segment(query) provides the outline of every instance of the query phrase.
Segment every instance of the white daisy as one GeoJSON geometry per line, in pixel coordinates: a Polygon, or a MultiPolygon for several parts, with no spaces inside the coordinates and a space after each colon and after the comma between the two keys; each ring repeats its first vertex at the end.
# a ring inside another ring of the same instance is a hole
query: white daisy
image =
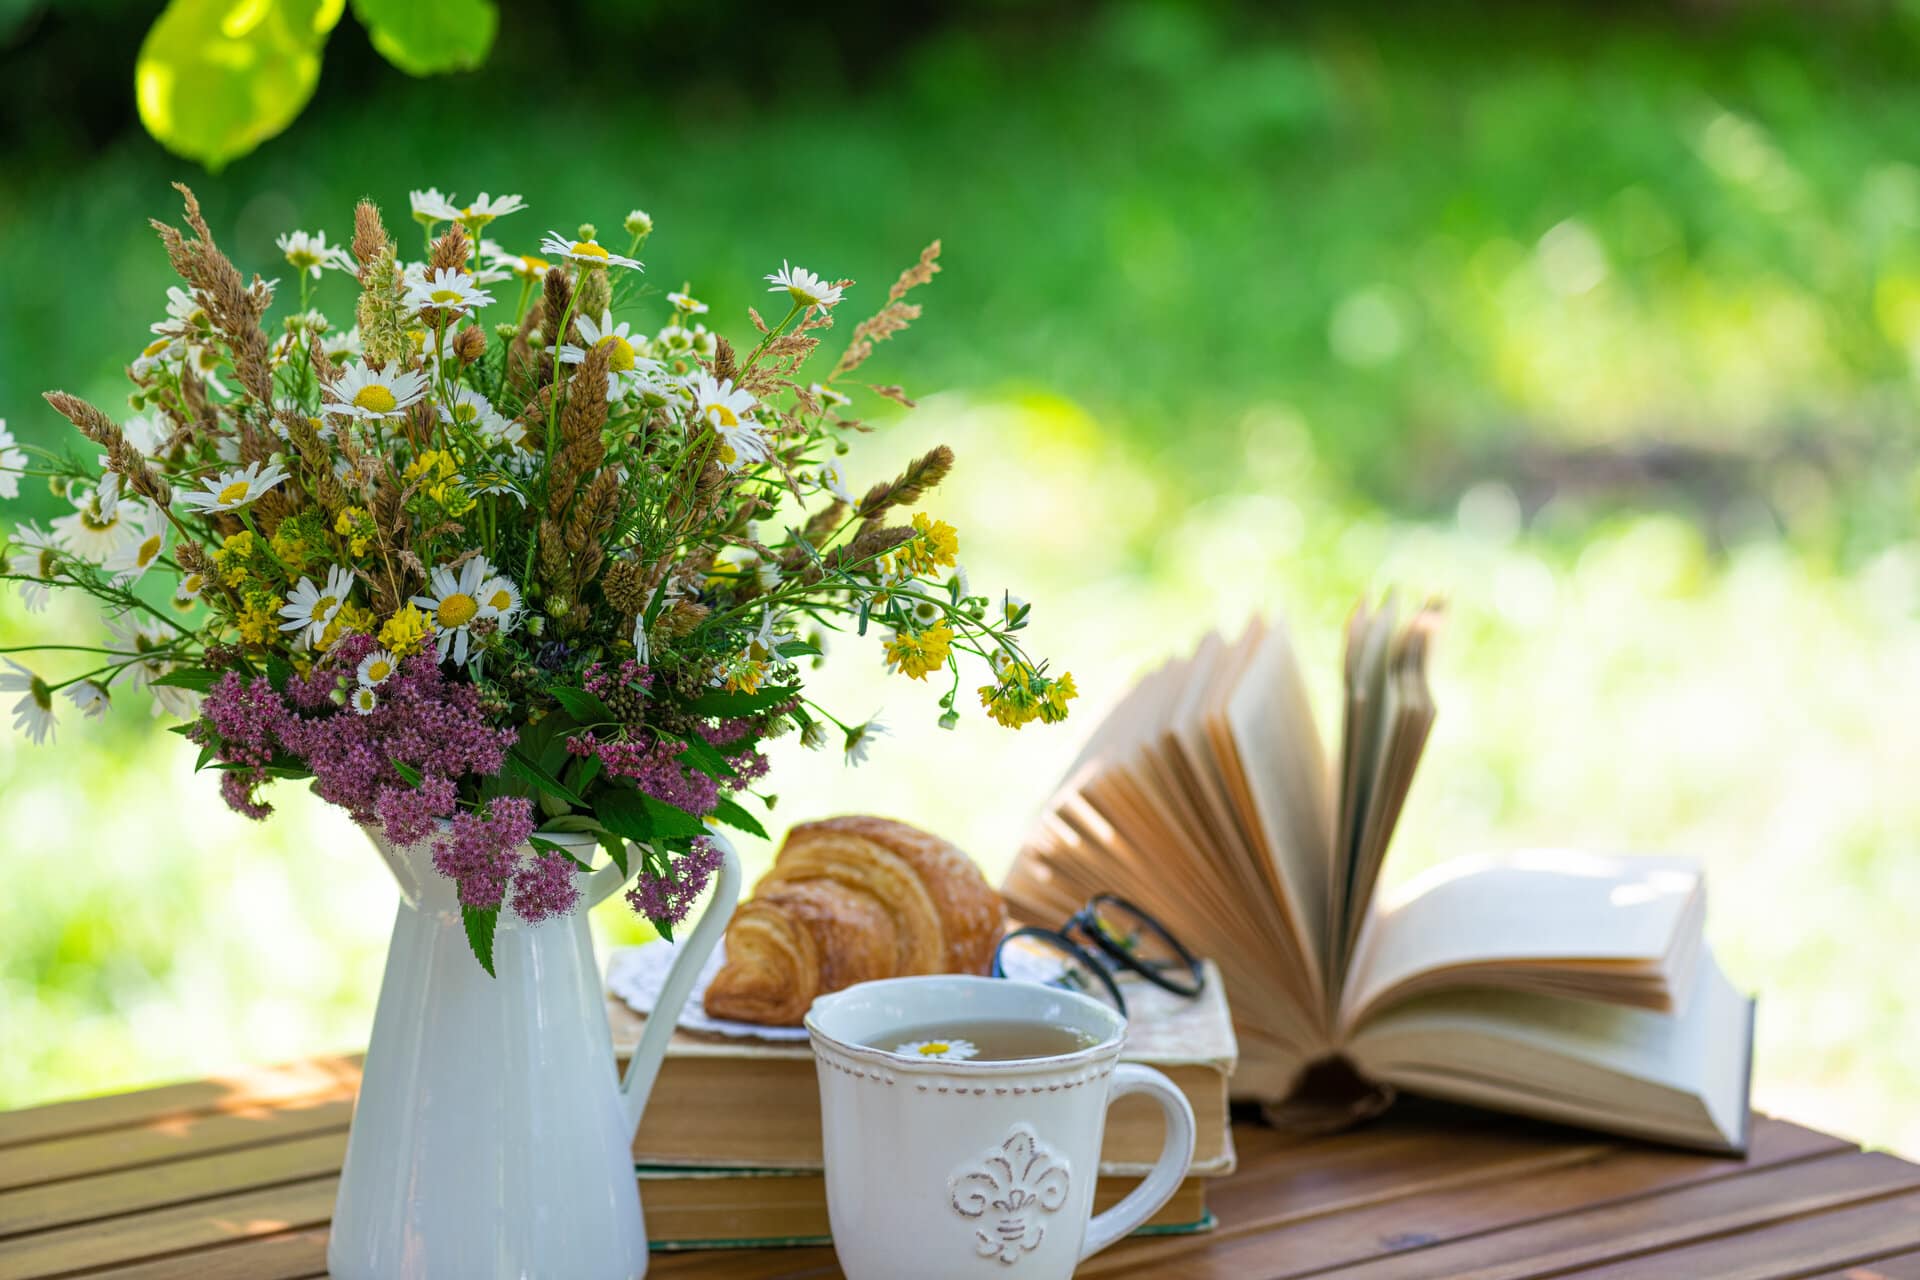
{"type": "Polygon", "coordinates": [[[465,664],[469,643],[469,626],[479,617],[492,616],[481,598],[481,588],[494,575],[484,556],[476,555],[461,565],[457,577],[453,570],[443,565],[433,568],[429,584],[430,593],[412,597],[412,603],[430,611],[437,635],[437,659],[444,662],[451,652],[455,664],[465,664]]]}
{"type": "Polygon", "coordinates": [[[650,646],[646,631],[645,611],[643,609],[635,618],[631,639],[635,652],[635,660],[642,665],[647,665],[650,661],[650,646]]]}
{"type": "MultiPolygon", "coordinates": [[[[171,427],[157,415],[147,414],[135,414],[129,416],[122,426],[123,435],[144,455],[153,455],[165,444],[171,433],[171,427]]],[[[0,420],[0,428],[4,428],[4,420],[0,420]]]]}
{"type": "Polygon", "coordinates": [[[523,281],[538,281],[543,279],[552,266],[548,260],[534,255],[521,255],[508,252],[498,245],[490,241],[483,244],[483,251],[492,265],[523,281]]]}
{"type": "Polygon", "coordinates": [[[450,400],[443,399],[438,406],[438,414],[442,422],[466,427],[486,439],[496,441],[504,439],[513,431],[524,437],[524,428],[499,413],[482,393],[463,385],[456,387],[450,400]]]}
{"type": "Polygon", "coordinates": [[[940,1060],[961,1061],[975,1057],[979,1051],[974,1044],[964,1039],[938,1039],[902,1043],[891,1052],[901,1056],[940,1060]]]}
{"type": "Polygon", "coordinates": [[[157,370],[172,367],[183,359],[186,353],[186,346],[178,337],[162,336],[147,344],[131,364],[129,372],[135,381],[143,381],[157,370]]]}
{"type": "Polygon", "coordinates": [[[276,244],[291,266],[315,279],[322,278],[323,268],[328,267],[351,272],[358,268],[344,248],[327,244],[324,232],[310,234],[300,229],[277,237],[276,244]]]}
{"type": "Polygon", "coordinates": [[[163,520],[155,522],[138,540],[126,543],[104,561],[102,567],[114,576],[115,585],[123,588],[137,581],[158,559],[165,549],[169,525],[163,520]]]}
{"type": "Polygon", "coordinates": [[[876,715],[863,724],[846,729],[843,747],[845,763],[849,766],[858,766],[867,760],[872,741],[875,737],[890,735],[890,729],[881,722],[876,715]]]}
{"type": "Polygon", "coordinates": [[[791,268],[784,260],[782,270],[763,277],[773,285],[768,292],[786,291],[796,303],[805,307],[826,308],[838,303],[844,291],[844,287],[832,285],[822,278],[802,268],[791,268]]]}
{"type": "Polygon", "coordinates": [[[189,340],[209,337],[211,329],[211,321],[199,292],[171,285],[167,290],[167,319],[150,324],[150,332],[170,338],[189,340]]]}
{"type": "Polygon", "coordinates": [[[206,585],[206,576],[198,572],[184,574],[177,582],[173,598],[175,607],[184,611],[190,609],[200,596],[206,585]]]}
{"type": "Polygon", "coordinates": [[[379,696],[373,688],[363,686],[355,689],[349,697],[349,704],[357,714],[366,715],[374,711],[379,706],[379,696]]]}
{"type": "Polygon", "coordinates": [[[686,384],[694,399],[694,417],[711,429],[720,440],[719,460],[730,470],[765,459],[769,451],[768,444],[750,417],[757,403],[751,393],[735,387],[731,380],[717,380],[704,370],[700,370],[686,384]]]}
{"type": "Polygon", "coordinates": [[[430,276],[411,286],[405,298],[407,307],[419,310],[433,309],[464,317],[477,308],[493,303],[492,295],[477,287],[472,276],[463,269],[436,269],[430,276]]]}
{"type": "Polygon", "coordinates": [[[18,692],[24,694],[14,705],[14,729],[25,732],[34,743],[43,744],[55,735],[52,692],[45,681],[8,658],[4,665],[10,670],[0,671],[0,692],[18,692]]]}
{"type": "Polygon", "coordinates": [[[593,266],[617,266],[640,270],[644,269],[638,261],[629,257],[612,253],[597,243],[595,239],[574,240],[563,237],[558,232],[550,232],[540,245],[541,252],[558,256],[593,266]]]}
{"type": "Polygon", "coordinates": [[[646,211],[637,208],[630,211],[623,220],[623,228],[632,236],[643,237],[651,233],[654,224],[652,218],[646,211]]]}
{"type": "Polygon", "coordinates": [[[495,219],[526,208],[523,198],[517,194],[491,197],[483,191],[478,198],[466,206],[458,215],[458,220],[470,230],[478,231],[495,219]]]}
{"type": "Polygon", "coordinates": [[[840,460],[836,457],[828,460],[820,468],[817,474],[817,479],[821,488],[842,502],[853,504],[854,500],[847,483],[840,460]]]}
{"type": "Polygon", "coordinates": [[[363,658],[356,671],[359,684],[368,689],[373,689],[386,681],[397,669],[398,661],[394,654],[385,649],[376,649],[363,658]]]}
{"type": "Polygon", "coordinates": [[[710,308],[707,304],[693,297],[690,293],[683,291],[673,291],[666,295],[668,302],[679,312],[690,315],[707,313],[710,308]]]}
{"type": "Polygon", "coordinates": [[[824,406],[836,408],[848,406],[852,403],[851,397],[826,384],[815,382],[810,385],[809,393],[813,398],[824,406]]]}
{"type": "Polygon", "coordinates": [[[452,204],[450,199],[436,188],[409,191],[409,201],[413,219],[430,228],[436,222],[457,220],[462,212],[452,204]]]}
{"type": "Polygon", "coordinates": [[[17,447],[17,442],[8,430],[4,419],[0,419],[0,498],[12,499],[18,496],[20,474],[28,464],[27,455],[17,447]]]}
{"type": "Polygon", "coordinates": [[[250,504],[285,480],[288,472],[279,464],[271,463],[264,467],[256,461],[242,469],[230,470],[202,480],[202,491],[182,493],[180,501],[187,507],[208,514],[231,511],[250,504]]]}
{"type": "Polygon", "coordinates": [[[70,686],[62,694],[75,705],[87,719],[103,719],[110,707],[110,696],[107,689],[96,680],[88,679],[70,686]]]}
{"type": "Polygon", "coordinates": [[[50,597],[49,583],[56,579],[60,549],[53,534],[29,522],[16,528],[12,540],[13,548],[6,561],[7,573],[33,580],[21,582],[20,594],[29,611],[39,612],[45,609],[50,597]]]}
{"type": "Polygon", "coordinates": [[[815,751],[824,750],[831,740],[831,729],[826,721],[818,719],[809,719],[802,728],[799,741],[804,748],[815,751]]]}
{"type": "Polygon", "coordinates": [[[322,351],[330,361],[338,363],[351,356],[359,356],[363,354],[363,347],[359,329],[357,325],[343,332],[335,330],[328,333],[322,338],[321,345],[322,351]]]}
{"type": "Polygon", "coordinates": [[[175,663],[159,652],[171,641],[173,633],[156,621],[129,614],[108,620],[108,630],[118,652],[138,656],[139,660],[123,668],[133,689],[148,689],[154,700],[154,715],[172,714],[185,719],[198,713],[198,696],[184,689],[154,683],[176,668],[175,663]]]}
{"type": "Polygon", "coordinates": [[[280,630],[297,632],[305,629],[309,643],[319,643],[329,625],[345,604],[357,576],[354,571],[338,565],[329,566],[323,585],[318,586],[308,577],[302,576],[279,611],[288,621],[281,624],[280,630]]]}
{"type": "Polygon", "coordinates": [[[615,325],[609,311],[604,311],[598,321],[586,316],[578,317],[577,324],[585,347],[569,343],[562,346],[559,358],[563,363],[578,364],[583,362],[589,349],[606,349],[608,353],[609,381],[608,396],[617,399],[650,384],[661,371],[658,363],[641,355],[638,344],[644,341],[632,334],[630,324],[625,321],[615,325]]]}
{"type": "Polygon", "coordinates": [[[103,563],[125,547],[142,539],[147,529],[146,504],[139,500],[117,499],[117,485],[104,482],[76,504],[76,511],[51,521],[52,531],[62,549],[98,564],[103,563]]]}
{"type": "Polygon", "coordinates": [[[396,418],[425,395],[427,388],[426,376],[416,371],[385,372],[383,368],[363,363],[346,367],[338,379],[326,388],[330,401],[324,405],[325,412],[368,419],[396,418]]]}
{"type": "Polygon", "coordinates": [[[506,575],[496,575],[481,584],[477,597],[484,611],[498,620],[502,631],[510,630],[520,611],[522,602],[521,594],[515,584],[506,575]]]}

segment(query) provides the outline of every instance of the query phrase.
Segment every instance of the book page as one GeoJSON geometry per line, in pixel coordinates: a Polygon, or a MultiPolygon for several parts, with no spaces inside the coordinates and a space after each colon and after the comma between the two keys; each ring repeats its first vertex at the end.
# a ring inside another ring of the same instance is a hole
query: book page
{"type": "Polygon", "coordinates": [[[1414,1092],[1616,1132],[1719,1151],[1740,1151],[1746,1145],[1753,1004],[1729,983],[1706,947],[1695,951],[1694,1000],[1678,1015],[1512,992],[1455,991],[1420,997],[1369,1020],[1349,1045],[1348,1054],[1364,1074],[1414,1092]]]}
{"type": "Polygon", "coordinates": [[[1677,962],[1690,959],[1704,916],[1704,882],[1697,863],[1681,858],[1607,855],[1566,851],[1529,851],[1454,859],[1411,881],[1374,915],[1359,948],[1342,1006],[1342,1025],[1351,1029],[1394,1000],[1444,986],[1503,986],[1537,990],[1555,983],[1603,1000],[1617,987],[1628,1003],[1649,1003],[1648,998],[1633,998],[1635,985],[1654,985],[1656,1006],[1676,1003],[1663,997],[1677,962]]]}

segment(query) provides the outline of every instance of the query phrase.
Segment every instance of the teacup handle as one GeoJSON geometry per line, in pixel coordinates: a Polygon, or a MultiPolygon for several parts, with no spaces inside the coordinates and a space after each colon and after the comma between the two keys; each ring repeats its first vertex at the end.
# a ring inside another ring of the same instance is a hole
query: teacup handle
{"type": "Polygon", "coordinates": [[[1127,1094],[1146,1093],[1158,1103],[1166,1119],[1166,1135],[1161,1154],[1148,1176],[1116,1205],[1090,1220],[1080,1256],[1082,1261],[1126,1236],[1163,1206],[1183,1181],[1191,1164],[1196,1140],[1193,1112],[1183,1093],[1163,1073],[1143,1065],[1118,1064],[1108,1105],[1127,1094]]]}

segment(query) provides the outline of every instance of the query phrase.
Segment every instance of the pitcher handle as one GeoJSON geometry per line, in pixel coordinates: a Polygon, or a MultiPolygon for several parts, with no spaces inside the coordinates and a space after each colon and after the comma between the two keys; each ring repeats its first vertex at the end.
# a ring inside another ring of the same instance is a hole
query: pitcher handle
{"type": "Polygon", "coordinates": [[[710,837],[722,855],[711,899],[692,933],[686,937],[665,980],[620,1085],[630,1131],[636,1134],[650,1093],[682,1009],[701,970],[723,936],[739,896],[742,872],[737,854],[727,837],[714,832],[710,837]]]}
{"type": "Polygon", "coordinates": [[[1108,1104],[1127,1094],[1146,1093],[1158,1103],[1166,1120],[1166,1134],[1161,1154],[1148,1176],[1117,1204],[1090,1220],[1079,1259],[1083,1260],[1123,1238],[1161,1208],[1179,1186],[1191,1165],[1195,1143],[1195,1128],[1192,1107],[1182,1092],[1161,1072],[1138,1064],[1122,1063],[1115,1070],[1114,1083],[1108,1104]]]}

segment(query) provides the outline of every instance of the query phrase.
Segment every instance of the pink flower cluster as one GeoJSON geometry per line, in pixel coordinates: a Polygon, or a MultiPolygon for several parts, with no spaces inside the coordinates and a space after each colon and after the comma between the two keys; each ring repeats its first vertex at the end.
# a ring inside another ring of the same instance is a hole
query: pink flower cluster
{"type": "Polygon", "coordinates": [[[717,844],[708,838],[696,837],[689,852],[669,859],[664,873],[656,875],[649,866],[642,868],[633,886],[626,894],[626,900],[635,911],[651,920],[672,925],[686,918],[699,894],[705,889],[723,859],[717,844]]]}
{"type": "Polygon", "coordinates": [[[716,779],[684,765],[681,760],[682,745],[648,734],[636,739],[600,740],[591,730],[568,738],[567,749],[576,756],[598,756],[606,776],[631,778],[638,790],[696,815],[710,814],[717,805],[720,789],[716,779]]]}
{"type": "Polygon", "coordinates": [[[458,882],[461,902],[479,909],[499,908],[512,890],[512,906],[531,922],[571,909],[579,897],[569,861],[556,855],[524,855],[521,851],[534,827],[531,802],[514,796],[494,799],[483,814],[459,810],[459,780],[498,774],[516,734],[487,726],[473,687],[447,680],[429,655],[411,657],[379,687],[380,705],[365,716],[342,710],[335,698],[374,642],[365,636],[347,637],[304,678],[290,677],[282,694],[264,675],[248,680],[230,671],[209,691],[193,740],[213,745],[217,758],[231,767],[222,780],[222,794],[234,809],[260,819],[272,811],[254,795],[275,760],[302,765],[313,774],[317,795],[348,810],[362,824],[378,825],[395,845],[417,844],[447,823],[434,848],[435,867],[458,882]],[[402,769],[420,778],[415,786],[402,769]]]}

